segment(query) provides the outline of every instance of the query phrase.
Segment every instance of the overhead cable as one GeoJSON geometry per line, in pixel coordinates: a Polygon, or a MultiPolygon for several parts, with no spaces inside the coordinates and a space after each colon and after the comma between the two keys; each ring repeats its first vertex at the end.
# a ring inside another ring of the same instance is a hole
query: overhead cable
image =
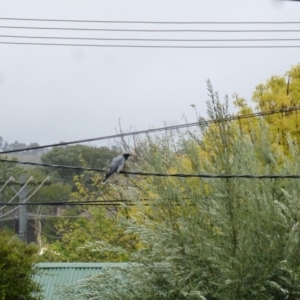
{"type": "Polygon", "coordinates": [[[99,200],[79,201],[69,201],[41,202],[30,202],[14,203],[10,203],[8,204],[4,202],[0,202],[0,205],[15,206],[13,205],[26,206],[41,206],[45,205],[54,206],[59,206],[86,205],[106,204],[111,204],[118,203],[116,204],[125,203],[129,203],[133,201],[131,200],[117,200],[111,199],[113,200],[99,200]]]}
{"type": "Polygon", "coordinates": [[[300,29],[135,29],[129,28],[131,29],[109,28],[88,28],[56,27],[45,27],[23,26],[10,26],[0,25],[0,28],[5,29],[14,29],[47,30],[71,31],[89,31],[112,32],[153,32],[157,33],[174,32],[196,32],[219,33],[223,32],[230,33],[258,33],[262,32],[266,33],[293,32],[300,32],[300,29]]]}
{"type": "MultiPolygon", "coordinates": [[[[31,214],[27,216],[28,219],[32,218],[36,219],[37,218],[41,219],[58,218],[75,218],[73,219],[83,218],[83,216],[78,216],[60,215],[37,215],[31,214]]],[[[18,216],[14,216],[12,217],[0,218],[0,222],[6,222],[4,221],[14,220],[18,218],[18,216]]]]}
{"type": "Polygon", "coordinates": [[[282,113],[286,113],[300,110],[300,105],[298,106],[286,107],[262,112],[240,115],[232,116],[224,118],[208,120],[202,120],[195,122],[163,127],[144,130],[124,133],[117,134],[106,136],[85,139],[67,142],[63,142],[45,145],[16,149],[4,151],[0,152],[0,156],[2,154],[14,153],[24,151],[34,150],[48,148],[63,146],[82,143],[111,139],[129,136],[134,136],[142,134],[146,134],[163,131],[176,130],[184,128],[199,126],[206,126],[210,124],[214,124],[219,123],[245,119],[257,117],[262,117],[270,115],[282,113]]]}
{"type": "Polygon", "coordinates": [[[1,193],[2,191],[6,186],[9,182],[14,181],[16,180],[12,177],[10,177],[4,184],[1,188],[0,191],[1,193]]]}
{"type": "Polygon", "coordinates": [[[253,38],[247,39],[243,38],[237,39],[189,39],[159,38],[98,38],[92,37],[94,38],[88,37],[71,37],[49,36],[43,36],[21,35],[0,35],[0,38],[6,38],[29,39],[48,39],[71,40],[80,40],[103,41],[146,41],[153,42],[151,41],[166,42],[260,42],[281,41],[279,42],[288,41],[299,41],[299,38],[253,38]]]}
{"type": "MultiPolygon", "coordinates": [[[[45,182],[50,179],[48,178],[50,177],[46,177],[44,181],[40,184],[30,196],[25,199],[22,203],[26,203],[39,189],[43,186],[44,182],[45,182]]],[[[21,203],[19,203],[17,207],[16,207],[4,214],[0,215],[0,219],[5,216],[11,213],[17,209],[19,208],[21,203]]],[[[19,194],[19,193],[21,190],[20,191],[15,195],[19,194]]],[[[4,208],[3,206],[2,210],[4,208]]],[[[5,205],[7,205],[6,203],[5,205]]],[[[24,186],[23,187],[24,189],[24,186]]]]}
{"type": "Polygon", "coordinates": [[[54,239],[61,239],[64,237],[60,236],[55,236],[47,234],[43,232],[41,231],[43,230],[40,230],[32,224],[29,222],[28,221],[28,225],[34,229],[39,233],[47,237],[54,239]]]}
{"type": "Polygon", "coordinates": [[[160,49],[158,48],[175,49],[268,49],[275,48],[273,49],[286,48],[300,48],[300,45],[248,45],[234,46],[230,45],[222,46],[215,45],[203,46],[193,46],[179,45],[175,46],[169,45],[121,45],[108,44],[110,45],[102,44],[78,44],[62,43],[64,44],[58,43],[46,43],[38,42],[40,43],[26,42],[0,42],[0,44],[13,45],[39,46],[49,46],[78,47],[115,48],[155,48],[160,49]]]}
{"type": "MultiPolygon", "coordinates": [[[[16,193],[8,202],[4,204],[4,206],[0,208],[0,212],[1,211],[10,203],[14,200],[27,185],[29,182],[29,181],[33,180],[33,179],[32,175],[25,183],[19,191],[17,192],[16,193]]],[[[0,218],[2,216],[1,214],[0,218]]]]}
{"type": "MultiPolygon", "coordinates": [[[[143,172],[136,172],[120,171],[120,174],[134,175],[145,176],[170,177],[185,178],[205,178],[209,179],[224,178],[230,179],[234,178],[257,179],[281,179],[285,178],[292,179],[300,179],[300,175],[297,174],[293,175],[286,175],[288,174],[279,175],[271,174],[267,175],[245,174],[215,174],[217,175],[209,174],[194,174],[172,173],[165,173],[143,172]]],[[[71,166],[51,164],[27,162],[11,160],[4,159],[0,159],[0,161],[18,164],[31,165],[47,167],[64,169],[68,169],[86,171],[93,171],[102,173],[108,171],[103,169],[91,168],[75,166],[71,166]]]]}
{"type": "Polygon", "coordinates": [[[15,21],[22,21],[57,22],[65,22],[88,23],[102,23],[137,24],[167,24],[174,25],[178,24],[180,25],[203,24],[241,24],[239,25],[246,24],[300,24],[300,21],[152,21],[130,20],[92,20],[60,19],[26,18],[10,18],[0,17],[0,20],[15,21]]]}

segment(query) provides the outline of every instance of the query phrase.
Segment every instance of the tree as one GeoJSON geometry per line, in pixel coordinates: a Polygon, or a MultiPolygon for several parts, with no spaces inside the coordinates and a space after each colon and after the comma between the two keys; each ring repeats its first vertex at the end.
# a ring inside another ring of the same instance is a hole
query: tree
{"type": "Polygon", "coordinates": [[[34,300],[41,299],[40,292],[41,290],[39,285],[33,281],[33,275],[37,273],[33,265],[36,260],[37,250],[36,246],[32,245],[27,245],[0,230],[0,299],[7,300],[25,299],[30,300],[34,300]]]}
{"type": "MultiPolygon", "coordinates": [[[[18,179],[18,177],[23,171],[24,173],[24,169],[18,166],[14,163],[13,164],[9,162],[2,162],[1,160],[0,165],[0,181],[6,181],[11,177],[15,177],[13,178],[18,179]]],[[[7,155],[3,157],[0,158],[7,159],[8,159],[7,155]]],[[[12,160],[17,160],[14,158],[12,158],[12,160]]]]}
{"type": "MultiPolygon", "coordinates": [[[[256,110],[261,112],[282,109],[289,107],[300,106],[300,64],[292,68],[283,76],[273,76],[267,80],[265,84],[260,84],[256,86],[252,99],[256,106],[256,110]]],[[[272,145],[274,151],[284,151],[285,153],[289,153],[288,136],[293,137],[293,142],[300,146],[300,119],[298,111],[291,111],[289,112],[269,115],[264,117],[264,120],[269,124],[269,132],[272,145]]],[[[252,111],[251,107],[247,105],[244,99],[238,99],[235,101],[235,105],[239,108],[241,114],[252,111]]],[[[253,120],[242,120],[243,124],[248,123],[253,132],[255,126],[253,126],[249,123],[253,120]]]]}
{"type": "Polygon", "coordinates": [[[98,207],[96,208],[86,208],[83,213],[79,214],[77,210],[67,209],[62,216],[73,216],[70,218],[59,218],[54,224],[53,228],[60,238],[46,246],[46,250],[41,258],[44,261],[77,262],[121,262],[128,261],[128,254],[135,250],[138,242],[134,236],[125,233],[123,228],[119,226],[115,215],[104,208],[98,207]],[[113,245],[115,251],[110,251],[113,245]],[[97,249],[95,252],[95,246],[97,249]]]}
{"type": "MultiPolygon", "coordinates": [[[[111,160],[114,157],[119,153],[106,147],[93,147],[82,145],[72,145],[74,146],[61,147],[57,147],[52,149],[45,154],[41,156],[42,163],[47,163],[63,165],[76,166],[86,166],[94,168],[102,168],[106,166],[111,160]]],[[[74,170],[59,169],[55,171],[54,175],[64,182],[69,184],[73,183],[73,176],[82,174],[82,172],[74,170]]],[[[90,178],[86,178],[87,183],[90,178]]]]}
{"type": "MultiPolygon", "coordinates": [[[[125,189],[121,186],[118,191],[130,197],[139,210],[119,220],[126,233],[136,235],[139,241],[138,250],[130,254],[130,264],[125,268],[109,269],[98,275],[79,282],[75,287],[65,290],[65,299],[75,298],[80,295],[80,299],[208,299],[212,300],[235,299],[299,299],[300,291],[300,262],[298,252],[300,241],[299,185],[297,181],[284,179],[224,179],[155,177],[136,180],[137,188],[125,189]],[[148,199],[147,206],[139,200],[148,199]]],[[[199,127],[196,132],[179,134],[174,138],[168,133],[141,140],[138,148],[143,162],[142,170],[157,173],[229,174],[300,174],[300,154],[292,139],[287,139],[290,156],[281,151],[274,151],[272,141],[269,137],[270,127],[265,121],[257,122],[260,135],[245,134],[243,126],[236,123],[225,122],[199,127]]],[[[210,100],[208,104],[208,116],[215,120],[230,116],[228,109],[228,98],[223,104],[209,84],[210,100]]]]}
{"type": "Polygon", "coordinates": [[[128,215],[130,212],[127,207],[122,207],[122,199],[117,188],[107,188],[101,184],[101,174],[94,172],[90,172],[91,184],[86,184],[85,180],[86,176],[86,171],[79,176],[75,176],[74,181],[75,181],[76,191],[71,194],[69,199],[73,201],[84,201],[88,203],[91,200],[99,200],[106,201],[106,207],[102,206],[95,207],[87,205],[80,205],[71,207],[65,206],[60,217],[51,221],[51,235],[55,234],[57,238],[54,242],[49,238],[45,237],[48,242],[45,252],[42,259],[48,261],[87,262],[95,261],[108,262],[123,262],[128,260],[129,254],[137,249],[138,245],[138,240],[135,235],[127,234],[122,226],[118,223],[118,219],[128,215]],[[108,205],[111,200],[118,201],[120,206],[108,205]],[[95,252],[95,244],[97,249],[95,252]]]}

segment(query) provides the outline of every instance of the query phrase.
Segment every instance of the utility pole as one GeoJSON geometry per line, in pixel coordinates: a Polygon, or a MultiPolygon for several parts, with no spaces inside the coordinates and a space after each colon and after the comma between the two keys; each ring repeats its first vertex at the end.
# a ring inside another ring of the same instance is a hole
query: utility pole
{"type": "MultiPolygon", "coordinates": [[[[15,196],[7,203],[13,202],[12,201],[15,197],[19,196],[19,203],[12,203],[9,205],[17,205],[17,207],[2,215],[3,216],[8,215],[12,212],[18,209],[18,235],[21,241],[27,243],[30,236],[30,229],[28,233],[28,219],[33,219],[33,217],[27,214],[26,204],[24,205],[43,185],[50,185],[51,183],[45,181],[49,181],[49,175],[45,180],[41,182],[37,182],[33,181],[32,175],[26,182],[26,175],[20,175],[19,182],[5,182],[5,184],[9,185],[11,189],[15,192],[15,196]],[[27,194],[38,185],[39,185],[31,195],[27,199],[27,194]],[[12,185],[16,185],[20,187],[18,192],[12,185]],[[28,188],[29,185],[32,188],[28,188]]],[[[15,219],[15,217],[10,217],[6,219],[15,219]]],[[[4,205],[0,211],[3,210],[6,205],[4,205]]],[[[4,220],[3,217],[0,221],[4,220]]],[[[9,181],[14,181],[13,179],[9,181]]]]}
{"type": "MultiPolygon", "coordinates": [[[[26,243],[27,243],[27,220],[26,209],[26,205],[20,205],[19,210],[19,224],[18,235],[20,239],[21,240],[26,243]]],[[[23,190],[22,187],[19,193],[19,203],[23,203],[26,199],[27,191],[27,187],[25,186],[24,185],[26,181],[26,179],[25,175],[20,175],[20,177],[19,179],[21,187],[23,186],[23,190]]]]}

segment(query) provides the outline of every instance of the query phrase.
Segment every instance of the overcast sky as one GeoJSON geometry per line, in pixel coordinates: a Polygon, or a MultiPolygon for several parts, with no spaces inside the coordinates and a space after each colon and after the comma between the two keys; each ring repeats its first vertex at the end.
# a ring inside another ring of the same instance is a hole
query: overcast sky
{"type": "MultiPolygon", "coordinates": [[[[182,114],[186,115],[190,122],[196,121],[194,110],[189,106],[195,103],[201,115],[205,116],[205,103],[207,99],[206,80],[210,79],[214,87],[222,97],[236,93],[250,101],[252,92],[257,84],[264,82],[273,75],[282,75],[292,66],[300,63],[300,48],[286,49],[164,49],[142,48],[116,48],[10,45],[0,44],[0,136],[10,142],[18,141],[25,143],[35,142],[45,144],[82,139],[114,134],[120,118],[123,129],[127,131],[131,127],[140,130],[167,125],[183,124],[182,114]]],[[[207,1],[193,0],[145,0],[141,1],[125,0],[80,0],[6,1],[0,0],[0,18],[22,18],[133,21],[299,21],[300,2],[281,2],[274,0],[211,0],[207,1]]],[[[14,29],[0,28],[0,35],[128,38],[161,38],[198,39],[229,38],[299,38],[299,33],[191,33],[98,32],[14,29]]],[[[87,28],[156,29],[300,29],[300,25],[185,25],[118,24],[33,22],[0,20],[0,26],[25,26],[87,28]]],[[[63,40],[41,40],[0,37],[0,41],[62,43],[156,45],[255,45],[260,43],[219,43],[207,42],[198,43],[172,42],[124,42],[63,40]]],[[[300,42],[276,42],[283,45],[300,45],[300,42]]]]}

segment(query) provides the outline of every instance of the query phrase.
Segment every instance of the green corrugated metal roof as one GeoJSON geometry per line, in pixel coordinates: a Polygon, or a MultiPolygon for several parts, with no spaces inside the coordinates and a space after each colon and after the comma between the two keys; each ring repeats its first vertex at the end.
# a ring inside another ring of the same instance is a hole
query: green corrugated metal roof
{"type": "Polygon", "coordinates": [[[118,267],[128,265],[125,263],[40,263],[35,266],[40,270],[39,275],[35,275],[34,280],[38,283],[42,285],[44,300],[63,300],[63,297],[56,294],[58,285],[63,284],[73,284],[77,282],[77,281],[94,274],[100,273],[103,268],[110,267],[118,266],[118,267]]]}

